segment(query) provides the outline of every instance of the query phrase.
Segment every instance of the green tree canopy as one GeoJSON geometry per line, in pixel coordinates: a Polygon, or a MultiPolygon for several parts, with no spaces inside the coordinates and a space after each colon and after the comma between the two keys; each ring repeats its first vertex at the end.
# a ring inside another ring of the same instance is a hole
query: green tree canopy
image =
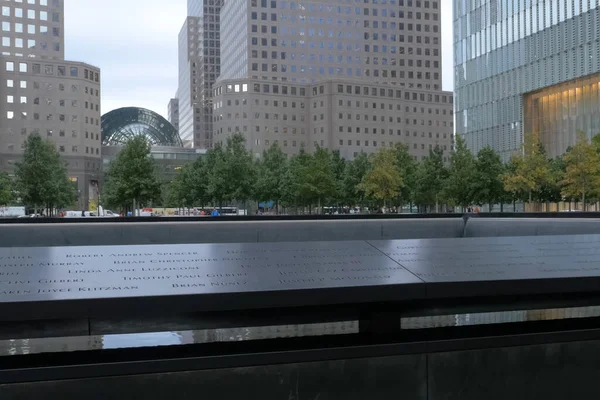
{"type": "Polygon", "coordinates": [[[354,160],[348,163],[343,179],[343,183],[344,197],[347,204],[352,206],[359,205],[363,205],[365,201],[365,193],[360,184],[369,171],[371,167],[369,158],[367,154],[361,151],[354,160]]]}
{"type": "Polygon", "coordinates": [[[251,198],[254,190],[254,186],[256,179],[256,171],[252,153],[246,149],[245,142],[245,138],[240,134],[237,133],[227,138],[225,150],[226,172],[227,176],[226,181],[228,194],[227,197],[232,200],[236,200],[244,202],[251,198]]]}
{"type": "Polygon", "coordinates": [[[208,152],[206,161],[207,165],[206,171],[207,175],[207,185],[208,195],[214,203],[220,207],[222,207],[224,202],[231,200],[231,192],[228,180],[229,174],[228,158],[221,144],[220,143],[216,143],[213,149],[208,152]]]}
{"type": "Polygon", "coordinates": [[[10,204],[14,200],[13,191],[13,183],[11,177],[5,172],[0,172],[0,205],[4,206],[10,204]]]}
{"type": "Polygon", "coordinates": [[[534,195],[538,194],[544,185],[552,182],[552,178],[550,172],[550,164],[542,145],[538,135],[530,134],[526,134],[524,140],[522,152],[511,155],[511,163],[513,168],[507,171],[501,178],[507,191],[515,194],[520,193],[527,193],[530,203],[534,195]]]}
{"type": "Polygon", "coordinates": [[[475,158],[466,145],[466,143],[462,137],[458,135],[456,137],[456,145],[450,157],[450,166],[448,172],[448,178],[445,183],[445,189],[446,199],[455,204],[464,208],[468,207],[474,203],[474,196],[476,177],[476,163],[475,158]]]}
{"type": "Polygon", "coordinates": [[[400,206],[402,206],[413,199],[417,184],[417,180],[416,173],[418,165],[413,156],[410,155],[408,145],[401,143],[397,143],[394,148],[397,166],[403,179],[403,183],[399,189],[399,197],[398,201],[400,206]]]}
{"type": "Polygon", "coordinates": [[[505,197],[504,186],[500,176],[505,172],[505,168],[498,154],[493,149],[486,147],[479,152],[475,164],[475,178],[473,186],[473,200],[475,204],[481,205],[485,204],[489,205],[491,211],[493,204],[503,201],[505,197]]]}
{"type": "Polygon", "coordinates": [[[347,163],[345,159],[341,157],[339,150],[336,150],[330,153],[330,160],[331,170],[333,174],[335,187],[332,196],[329,200],[329,202],[337,204],[343,203],[345,199],[344,181],[347,165],[347,163]]]}
{"type": "Polygon", "coordinates": [[[397,163],[396,150],[389,148],[384,148],[375,153],[371,157],[371,168],[363,178],[362,182],[359,184],[359,188],[365,192],[366,196],[373,198],[376,202],[385,206],[387,202],[391,201],[399,196],[400,190],[404,185],[403,178],[397,163]]]}
{"type": "Polygon", "coordinates": [[[277,144],[273,144],[270,148],[265,151],[261,160],[257,164],[257,180],[255,186],[254,196],[256,200],[263,202],[274,201],[276,205],[276,212],[279,213],[279,205],[284,196],[285,184],[285,180],[287,175],[288,161],[286,156],[281,150],[277,144]]]}
{"type": "Polygon", "coordinates": [[[429,156],[424,159],[417,171],[417,185],[415,193],[415,202],[420,205],[425,206],[435,205],[437,213],[439,210],[439,204],[444,201],[443,194],[448,176],[448,171],[443,161],[443,152],[439,147],[429,152],[429,156]]]}
{"type": "Polygon", "coordinates": [[[586,196],[600,192],[600,157],[594,145],[588,141],[584,135],[580,133],[578,143],[569,150],[563,157],[566,167],[566,171],[564,176],[562,192],[563,197],[581,199],[585,211],[586,200],[586,196]]]}
{"type": "Polygon", "coordinates": [[[144,137],[138,136],[129,141],[110,164],[107,172],[104,197],[105,201],[108,205],[127,208],[131,204],[135,210],[140,206],[150,205],[152,201],[161,199],[161,184],[154,160],[151,156],[151,146],[144,137]]]}
{"type": "Polygon", "coordinates": [[[52,209],[70,206],[77,200],[77,194],[73,184],[68,177],[66,167],[55,147],[54,143],[42,139],[38,136],[29,136],[25,145],[25,149],[22,163],[17,164],[15,172],[15,185],[23,203],[29,206],[33,206],[36,211],[42,208],[52,209]]]}

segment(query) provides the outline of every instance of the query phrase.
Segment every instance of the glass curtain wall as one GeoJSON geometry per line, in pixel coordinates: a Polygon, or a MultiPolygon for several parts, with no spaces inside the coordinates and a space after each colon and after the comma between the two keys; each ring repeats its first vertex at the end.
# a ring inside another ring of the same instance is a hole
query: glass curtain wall
{"type": "Polygon", "coordinates": [[[589,140],[600,132],[600,74],[595,74],[589,77],[550,87],[540,91],[524,95],[525,115],[525,132],[539,134],[541,140],[550,156],[562,155],[569,147],[576,143],[578,132],[583,132],[589,140]]]}

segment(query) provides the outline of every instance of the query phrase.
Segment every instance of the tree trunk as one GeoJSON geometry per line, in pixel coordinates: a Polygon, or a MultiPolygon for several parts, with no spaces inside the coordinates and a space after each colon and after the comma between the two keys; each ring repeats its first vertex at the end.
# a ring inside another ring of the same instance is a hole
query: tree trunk
{"type": "Polygon", "coordinates": [[[516,200],[513,200],[513,212],[516,213],[516,200]]]}
{"type": "Polygon", "coordinates": [[[504,204],[501,200],[500,205],[500,212],[503,213],[504,211],[504,204]]]}
{"type": "Polygon", "coordinates": [[[491,213],[493,208],[493,205],[490,201],[489,206],[488,212],[491,213]]]}
{"type": "Polygon", "coordinates": [[[135,217],[137,217],[137,207],[136,200],[134,197],[133,202],[133,214],[131,214],[135,217]]]}
{"type": "Polygon", "coordinates": [[[586,206],[585,189],[584,187],[582,195],[583,211],[585,212],[587,211],[586,206]]]}
{"type": "Polygon", "coordinates": [[[276,213],[276,215],[279,215],[279,204],[277,200],[275,203],[276,213]]]}

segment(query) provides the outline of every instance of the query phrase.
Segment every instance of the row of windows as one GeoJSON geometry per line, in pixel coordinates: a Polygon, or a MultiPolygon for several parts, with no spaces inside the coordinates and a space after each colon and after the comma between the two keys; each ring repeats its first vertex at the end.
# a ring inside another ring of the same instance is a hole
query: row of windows
{"type": "MultiPolygon", "coordinates": [[[[39,136],[40,134],[40,130],[36,128],[32,129],[28,131],[27,128],[21,128],[20,132],[22,136],[27,136],[28,132],[32,135],[39,136]]],[[[85,139],[96,140],[100,140],[98,133],[94,134],[87,131],[85,133],[85,139]]],[[[47,129],[45,134],[49,137],[53,137],[56,133],[56,131],[52,129],[47,129]]],[[[66,131],[63,129],[58,129],[58,137],[66,137],[66,131]]],[[[11,128],[8,128],[6,132],[9,137],[15,136],[15,131],[11,128]]],[[[76,130],[72,130],[71,135],[72,138],[77,138],[80,136],[76,130]]]]}
{"type": "MultiPolygon", "coordinates": [[[[89,88],[90,87],[85,86],[85,94],[89,94],[94,96],[99,97],[99,93],[98,89],[89,88]]],[[[6,79],[6,88],[15,88],[15,81],[11,79],[6,79]]],[[[28,87],[27,81],[21,80],[19,83],[19,88],[24,89],[28,87]]],[[[40,83],[34,80],[33,85],[33,89],[39,90],[41,87],[40,83]]],[[[74,93],[78,92],[79,88],[77,85],[71,85],[71,91],[74,93]]],[[[54,86],[50,83],[47,83],[44,85],[46,90],[52,90],[54,86]]],[[[58,86],[59,91],[65,91],[65,85],[61,83],[58,86]]]]}
{"type": "MultiPolygon", "coordinates": [[[[250,42],[252,46],[257,46],[268,47],[283,47],[300,48],[325,49],[332,50],[336,49],[340,51],[345,50],[349,52],[360,52],[364,49],[365,52],[388,53],[394,54],[403,53],[403,47],[399,47],[395,45],[382,44],[364,45],[359,44],[366,39],[361,38],[356,40],[356,42],[351,42],[347,40],[337,42],[331,41],[319,41],[298,39],[265,38],[252,37],[250,42]]],[[[382,41],[388,41],[392,42],[426,44],[439,45],[439,37],[405,35],[386,34],[382,36],[382,41]]]]}
{"type": "MultiPolygon", "coordinates": [[[[18,104],[27,104],[28,100],[27,96],[20,96],[6,95],[6,103],[11,104],[15,103],[16,97],[18,97],[18,104]]],[[[59,107],[65,107],[68,103],[74,108],[79,107],[79,100],[72,100],[69,102],[61,98],[58,102],[59,107]]],[[[93,112],[95,106],[95,111],[99,113],[99,105],[91,103],[92,102],[85,101],[84,105],[86,109],[92,110],[93,112]]],[[[54,100],[50,98],[46,98],[42,103],[48,106],[52,106],[54,100]]],[[[33,100],[33,105],[40,105],[40,98],[36,96],[33,100]]]]}
{"type": "MultiPolygon", "coordinates": [[[[85,154],[94,154],[99,155],[100,153],[99,148],[87,147],[85,147],[85,154]]],[[[66,151],[66,147],[68,146],[63,145],[59,145],[58,144],[57,149],[60,153],[65,153],[66,151]]],[[[15,145],[11,143],[8,143],[6,147],[9,152],[15,150],[15,145]]],[[[79,146],[71,146],[71,152],[74,153],[78,153],[79,149],[79,146]]],[[[25,142],[20,143],[20,149],[23,150],[25,149],[25,142]]],[[[48,136],[53,136],[49,134],[48,136]]]]}
{"type": "MultiPolygon", "coordinates": [[[[349,7],[323,7],[319,12],[320,15],[325,15],[326,11],[340,15],[352,16],[351,15],[368,17],[401,18],[411,19],[415,18],[419,20],[424,19],[428,20],[430,16],[434,21],[438,21],[438,12],[433,13],[417,11],[416,12],[410,11],[392,9],[382,8],[371,8],[349,7]]],[[[274,12],[264,12],[251,11],[251,20],[274,21],[278,21],[278,13],[274,12]]],[[[300,15],[298,19],[301,22],[306,22],[307,18],[312,24],[318,21],[315,17],[306,18],[306,15],[300,15]]],[[[283,21],[287,20],[288,14],[281,13],[279,19],[283,21]]],[[[296,22],[296,13],[289,15],[290,21],[296,22]]],[[[323,25],[325,18],[319,18],[319,22],[323,25]]],[[[315,4],[311,3],[308,7],[316,9],[315,4]]],[[[332,24],[332,18],[330,16],[327,23],[332,24]]],[[[288,7],[283,6],[279,9],[285,10],[288,7]]],[[[295,7],[290,7],[291,10],[295,10],[295,7]]],[[[292,1],[291,5],[296,4],[292,1]]]]}
{"type": "MultiPolygon", "coordinates": [[[[389,4],[392,6],[398,5],[404,7],[429,8],[438,9],[438,1],[420,0],[389,0],[389,4]]],[[[255,0],[251,0],[251,7],[259,7],[260,2],[260,8],[266,8],[277,9],[277,0],[255,0]]],[[[312,3],[308,5],[308,10],[312,12],[317,11],[322,12],[326,10],[324,4],[329,2],[322,2],[319,4],[312,3]]],[[[366,4],[378,4],[380,0],[353,0],[357,4],[363,2],[366,4]]],[[[288,1],[282,1],[281,5],[284,9],[288,7],[288,1]]],[[[289,5],[290,9],[295,9],[296,5],[294,1],[291,1],[289,5]]],[[[387,5],[387,0],[381,0],[380,5],[387,5]]],[[[339,0],[337,1],[343,4],[344,0],[339,0]]],[[[348,4],[352,0],[345,0],[348,4]]],[[[300,8],[305,9],[304,4],[300,8]]]]}
{"type": "MultiPolygon", "coordinates": [[[[47,121],[52,121],[57,120],[61,122],[65,122],[78,123],[80,122],[78,115],[73,115],[69,118],[64,114],[57,114],[56,116],[52,113],[47,113],[43,119],[47,121]]],[[[6,118],[10,120],[18,118],[22,120],[30,119],[28,111],[22,111],[18,112],[12,111],[6,111],[6,118]]],[[[86,116],[85,119],[85,123],[94,125],[99,126],[99,119],[93,118],[86,116]]],[[[40,113],[33,113],[33,120],[40,120],[40,113]]]]}
{"type": "MultiPolygon", "coordinates": [[[[363,76],[363,68],[355,68],[329,67],[320,67],[301,65],[292,65],[282,64],[272,64],[262,63],[260,72],[285,73],[289,72],[294,73],[300,73],[319,74],[323,76],[342,76],[349,77],[356,76],[358,77],[363,76]]],[[[413,71],[378,69],[364,69],[364,76],[369,77],[376,77],[400,79],[436,80],[440,79],[440,72],[432,72],[413,71]]],[[[259,72],[259,63],[252,63],[251,70],[254,72],[259,72]]]]}
{"type": "MultiPolygon", "coordinates": [[[[22,72],[24,73],[29,72],[29,63],[25,62],[20,62],[6,61],[5,66],[5,70],[8,72],[16,72],[18,66],[18,72],[22,72]]],[[[67,67],[63,65],[56,66],[52,65],[44,65],[44,73],[47,75],[55,75],[55,70],[58,77],[67,77],[67,67]]],[[[99,82],[99,73],[84,68],[84,78],[92,81],[99,82]]],[[[72,66],[68,68],[70,78],[71,77],[80,77],[80,68],[72,66]]],[[[37,74],[42,74],[42,65],[37,63],[31,63],[31,72],[37,74]]]]}
{"type": "MultiPolygon", "coordinates": [[[[365,115],[363,119],[360,114],[347,114],[345,119],[343,113],[339,113],[337,120],[339,121],[346,120],[367,121],[386,123],[395,123],[409,125],[413,125],[445,127],[453,127],[453,122],[451,121],[428,120],[420,119],[422,120],[389,116],[365,115]]],[[[300,115],[299,117],[295,114],[287,115],[289,114],[269,113],[258,113],[254,113],[254,119],[259,120],[280,120],[287,121],[289,120],[294,121],[300,120],[301,122],[305,122],[305,115],[300,115]]],[[[222,114],[214,117],[214,121],[247,119],[249,113],[243,112],[241,113],[227,113],[225,117],[222,114]]],[[[320,120],[325,120],[325,114],[320,114],[319,116],[320,120]]],[[[312,120],[317,121],[317,115],[314,115],[312,120]]],[[[340,131],[343,127],[339,127],[340,131]]]]}
{"type": "MultiPolygon", "coordinates": [[[[350,94],[357,95],[370,96],[394,98],[402,98],[402,90],[387,89],[364,86],[349,85],[337,84],[337,94],[350,94]]],[[[292,86],[272,84],[264,84],[254,83],[252,87],[254,93],[270,93],[288,95],[286,94],[306,96],[306,88],[292,86]]],[[[434,101],[437,103],[452,103],[454,98],[450,95],[443,95],[411,92],[404,90],[404,100],[421,101],[434,101]]],[[[225,93],[229,94],[231,93],[248,92],[247,84],[229,84],[225,86],[225,93]]],[[[321,85],[312,87],[312,96],[325,95],[325,86],[321,85]]],[[[214,89],[214,97],[223,94],[223,85],[214,89]]]]}
{"type": "MultiPolygon", "coordinates": [[[[33,24],[27,24],[27,29],[26,33],[31,35],[35,35],[39,32],[41,34],[45,36],[49,34],[48,26],[44,25],[40,25],[38,30],[37,25],[33,24]]],[[[20,34],[25,33],[24,28],[25,24],[19,23],[14,23],[14,32],[20,34]]],[[[11,32],[11,23],[7,21],[2,21],[2,32],[11,32]]],[[[60,28],[53,28],[53,36],[60,36],[60,28]]]]}
{"type": "Polygon", "coordinates": [[[431,56],[439,58],[439,49],[433,49],[433,53],[429,48],[424,49],[420,48],[413,49],[410,46],[405,53],[405,47],[400,47],[400,55],[405,54],[410,57],[408,59],[401,57],[398,58],[394,57],[363,56],[365,57],[338,54],[337,57],[332,54],[327,55],[320,53],[289,53],[289,58],[287,52],[270,51],[264,50],[251,50],[251,58],[258,58],[275,60],[280,59],[293,61],[298,60],[302,61],[307,60],[333,63],[334,62],[349,64],[355,63],[360,65],[364,64],[402,66],[406,64],[410,67],[414,66],[431,68],[432,64],[434,68],[439,68],[439,61],[435,60],[431,64],[431,60],[415,58],[413,55],[430,57],[431,56]]]}
{"type": "MultiPolygon", "coordinates": [[[[38,19],[42,21],[48,21],[48,11],[37,11],[33,9],[24,9],[19,7],[13,8],[6,6],[2,6],[2,16],[9,17],[13,16],[17,18],[25,18],[34,20],[38,19]]],[[[52,12],[52,22],[60,22],[60,14],[57,12],[52,12]]]]}
{"type": "MultiPolygon", "coordinates": [[[[421,132],[398,129],[390,129],[363,127],[345,127],[341,126],[337,129],[339,133],[343,133],[346,131],[347,133],[366,134],[370,134],[377,135],[377,134],[393,136],[402,136],[404,131],[404,137],[422,138],[426,140],[428,139],[433,139],[433,132],[421,132]]],[[[279,133],[295,135],[299,133],[303,136],[305,133],[305,128],[290,127],[285,126],[280,128],[279,126],[270,127],[266,125],[262,130],[260,126],[255,126],[253,130],[257,133],[263,132],[279,134],[279,133]]],[[[321,126],[320,128],[313,128],[313,134],[316,135],[325,133],[325,127],[321,126]]],[[[240,132],[240,126],[231,127],[230,125],[227,129],[228,133],[236,132],[240,132]]],[[[442,136],[444,140],[448,139],[453,140],[453,133],[443,133],[442,136]]],[[[241,127],[243,132],[248,132],[248,126],[246,125],[241,127]]],[[[440,139],[440,133],[436,133],[435,136],[436,141],[440,139]]],[[[223,128],[219,128],[216,133],[223,133],[223,128]]]]}
{"type": "MultiPolygon", "coordinates": [[[[28,4],[33,5],[48,6],[48,0],[26,0],[27,5],[28,4]]],[[[60,1],[58,0],[53,0],[53,7],[55,7],[55,8],[60,6],[60,1]]],[[[24,3],[25,1],[23,0],[13,0],[14,2],[19,3],[24,3]]],[[[11,0],[7,0],[5,1],[9,1],[11,0]]]]}

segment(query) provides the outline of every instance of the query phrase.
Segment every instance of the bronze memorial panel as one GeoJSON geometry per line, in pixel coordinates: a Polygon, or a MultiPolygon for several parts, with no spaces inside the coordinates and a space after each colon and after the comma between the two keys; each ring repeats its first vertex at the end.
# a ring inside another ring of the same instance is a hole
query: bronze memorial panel
{"type": "Polygon", "coordinates": [[[600,234],[580,236],[496,237],[487,238],[375,241],[369,242],[427,283],[428,297],[492,296],[500,295],[554,293],[593,291],[600,289],[600,234]]]}
{"type": "MultiPolygon", "coordinates": [[[[170,298],[190,302],[190,295],[196,300],[194,304],[183,304],[187,311],[203,311],[286,306],[319,305],[318,301],[333,304],[352,302],[354,294],[364,296],[368,288],[381,287],[401,299],[422,296],[422,281],[364,241],[351,242],[328,242],[233,244],[208,244],[86,247],[0,248],[0,306],[4,312],[0,312],[0,319],[15,318],[15,313],[9,305],[43,302],[45,307],[53,307],[51,303],[59,303],[66,307],[73,301],[139,298],[170,298]],[[298,296],[303,293],[312,294],[311,296],[298,296]]],[[[371,290],[374,301],[380,301],[385,290],[371,290]]],[[[78,305],[78,312],[90,312],[89,303],[78,305]]],[[[22,312],[36,312],[31,305],[22,312]]],[[[170,299],[169,307],[177,308],[170,299]]]]}

